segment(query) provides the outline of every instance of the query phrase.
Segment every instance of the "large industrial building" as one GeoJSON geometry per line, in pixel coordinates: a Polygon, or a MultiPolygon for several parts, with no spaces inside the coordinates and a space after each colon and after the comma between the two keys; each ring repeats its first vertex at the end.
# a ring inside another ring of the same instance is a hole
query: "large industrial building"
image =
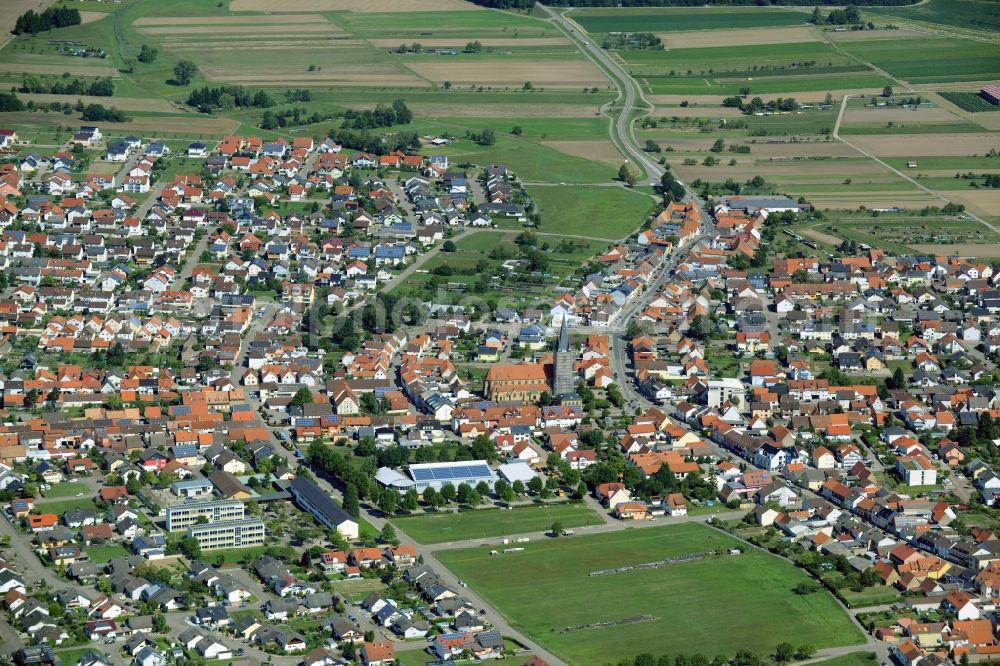
{"type": "Polygon", "coordinates": [[[259,518],[254,517],[246,519],[192,525],[187,530],[187,535],[196,538],[201,549],[205,550],[246,547],[264,544],[266,538],[264,522],[259,518]]]}
{"type": "Polygon", "coordinates": [[[479,482],[485,482],[491,489],[496,481],[496,476],[485,460],[471,461],[416,464],[409,465],[409,472],[419,493],[430,487],[439,490],[447,483],[457,488],[462,483],[475,487],[479,482]]]}
{"type": "Polygon", "coordinates": [[[200,518],[205,518],[208,523],[241,520],[245,517],[245,506],[242,501],[232,500],[217,500],[215,501],[204,501],[186,502],[170,506],[166,509],[166,527],[168,532],[181,531],[198,522],[200,518]]]}

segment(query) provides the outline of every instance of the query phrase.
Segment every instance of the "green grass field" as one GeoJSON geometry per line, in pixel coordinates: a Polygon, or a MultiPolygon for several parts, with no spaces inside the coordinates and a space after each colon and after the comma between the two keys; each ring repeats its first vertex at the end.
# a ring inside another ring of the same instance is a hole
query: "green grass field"
{"type": "Polygon", "coordinates": [[[741,648],[767,653],[785,639],[819,648],[861,643],[863,635],[826,591],[796,596],[790,589],[808,578],[804,572],[758,549],[738,556],[713,557],[696,562],[601,576],[589,576],[589,572],[620,566],[657,561],[686,554],[741,545],[730,537],[702,525],[686,524],[668,527],[647,528],[527,543],[523,552],[491,556],[486,548],[440,551],[435,557],[489,601],[521,631],[570,663],[585,665],[603,663],[644,652],[675,655],[701,653],[710,658],[719,655],[731,656],[741,648]],[[562,631],[570,627],[617,621],[647,614],[656,619],[611,627],[562,631]]]}
{"type": "Polygon", "coordinates": [[[128,550],[122,546],[113,545],[96,546],[93,545],[84,547],[85,552],[90,556],[92,562],[96,564],[104,564],[113,559],[119,557],[123,557],[128,555],[128,550]]]}
{"type": "Polygon", "coordinates": [[[623,238],[638,228],[654,207],[654,201],[646,195],[622,188],[608,187],[586,187],[534,186],[529,189],[538,206],[542,219],[540,232],[590,236],[612,240],[623,238]]]}
{"type": "Polygon", "coordinates": [[[735,75],[756,76],[785,74],[794,75],[808,75],[816,73],[814,69],[837,66],[858,66],[854,61],[822,42],[801,42],[793,43],[761,45],[749,51],[745,46],[733,47],[680,48],[661,51],[649,50],[628,51],[620,55],[638,76],[647,73],[657,74],[672,70],[679,74],[687,72],[711,74],[722,77],[731,72],[735,75]],[[758,74],[756,70],[765,70],[758,74]]]}
{"type": "Polygon", "coordinates": [[[65,511],[75,508],[84,508],[97,509],[93,500],[88,498],[74,498],[70,499],[53,501],[42,500],[35,502],[35,512],[39,513],[44,512],[57,514],[61,516],[65,511]]]}
{"type": "Polygon", "coordinates": [[[52,485],[50,489],[45,492],[45,497],[50,498],[60,498],[73,497],[80,493],[87,495],[91,494],[90,488],[85,483],[77,481],[71,481],[52,485]]]}
{"type": "Polygon", "coordinates": [[[878,90],[891,82],[887,79],[868,70],[852,74],[838,74],[827,76],[808,76],[808,70],[803,70],[800,75],[734,78],[730,77],[670,75],[637,75],[646,91],[658,95],[717,95],[722,97],[740,94],[743,88],[750,88],[750,94],[756,96],[780,96],[788,93],[809,92],[824,93],[829,91],[869,89],[878,90]]]}
{"type": "Polygon", "coordinates": [[[961,120],[953,122],[894,122],[890,125],[883,123],[867,123],[845,124],[840,127],[840,133],[844,135],[884,135],[907,134],[941,134],[964,133],[979,133],[984,131],[982,127],[971,122],[961,120]]]}
{"type": "Polygon", "coordinates": [[[103,654],[104,650],[97,649],[104,646],[94,645],[87,645],[83,646],[57,650],[56,649],[55,654],[64,666],[75,666],[80,658],[89,651],[93,651],[99,654],[103,654]]]}
{"type": "Polygon", "coordinates": [[[657,32],[788,26],[804,24],[807,16],[800,12],[784,10],[768,10],[731,7],[719,8],[644,8],[638,9],[618,9],[598,8],[574,10],[569,16],[590,33],[642,31],[657,32]]]}
{"type": "Polygon", "coordinates": [[[557,520],[567,529],[603,523],[602,518],[584,504],[552,504],[540,506],[530,506],[511,510],[487,509],[468,511],[456,514],[448,513],[421,515],[396,518],[392,522],[416,542],[426,544],[442,543],[469,539],[488,538],[542,531],[546,530],[557,520]]]}

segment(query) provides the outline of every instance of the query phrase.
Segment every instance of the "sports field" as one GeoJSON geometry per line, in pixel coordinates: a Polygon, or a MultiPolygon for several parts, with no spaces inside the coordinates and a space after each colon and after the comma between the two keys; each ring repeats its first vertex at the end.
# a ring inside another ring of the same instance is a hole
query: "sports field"
{"type": "Polygon", "coordinates": [[[396,518],[391,521],[417,543],[431,544],[474,539],[482,539],[535,532],[548,530],[555,521],[561,522],[564,528],[573,528],[601,524],[603,519],[584,504],[551,504],[539,506],[528,506],[510,510],[496,509],[484,509],[454,513],[439,513],[396,518]]]}
{"type": "Polygon", "coordinates": [[[770,653],[778,643],[788,640],[821,648],[860,643],[864,638],[843,610],[826,591],[798,596],[790,590],[808,576],[790,564],[761,551],[711,557],[699,561],[600,576],[588,575],[598,570],[659,561],[688,554],[744,546],[728,536],[697,523],[638,529],[525,543],[523,552],[490,556],[488,548],[440,551],[435,557],[482,595],[521,631],[571,664],[589,665],[614,661],[643,652],[671,655],[701,653],[711,658],[717,655],[731,656],[741,648],[770,653]],[[598,623],[616,623],[612,626],[590,627],[598,623]]]}

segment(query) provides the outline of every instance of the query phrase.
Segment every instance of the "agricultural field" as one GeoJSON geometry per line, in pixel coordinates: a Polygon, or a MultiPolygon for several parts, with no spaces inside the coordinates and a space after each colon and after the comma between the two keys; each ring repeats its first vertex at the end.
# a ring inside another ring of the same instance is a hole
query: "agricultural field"
{"type": "MultiPolygon", "coordinates": [[[[904,158],[914,151],[932,157],[970,157],[1000,146],[995,130],[1000,128],[986,109],[970,92],[980,82],[1000,78],[1000,46],[953,30],[929,35],[925,27],[903,24],[902,29],[835,32],[825,25],[809,26],[801,13],[783,9],[759,10],[726,8],[619,9],[591,8],[569,11],[569,15],[597,40],[613,30],[656,32],[665,49],[614,49],[611,54],[635,77],[653,105],[655,125],[636,129],[639,142],[654,142],[684,182],[724,183],[728,179],[742,184],[758,175],[766,179],[767,190],[804,198],[821,210],[940,206],[938,192],[968,206],[974,213],[987,214],[994,201],[990,192],[963,189],[969,184],[942,181],[955,174],[933,173],[913,183],[904,158]],[[790,96],[807,107],[771,115],[746,115],[733,106],[720,106],[724,97],[773,99],[790,96]],[[905,108],[879,96],[887,86],[903,97],[921,96],[920,108],[905,108]],[[708,150],[718,137],[726,141],[727,149],[713,156],[708,150]],[[840,119],[840,103],[846,95],[850,103],[840,119]],[[879,163],[882,159],[895,160],[891,168],[879,163]]],[[[885,15],[932,11],[943,15],[953,8],[970,15],[982,7],[985,18],[996,12],[976,0],[929,0],[918,7],[876,8],[885,15]]]]}
{"type": "Polygon", "coordinates": [[[495,509],[481,509],[456,513],[443,513],[412,516],[392,519],[395,526],[419,544],[431,544],[476,539],[483,539],[544,531],[557,521],[568,529],[604,523],[602,518],[584,504],[551,504],[536,506],[519,507],[511,510],[495,509]]]}
{"type": "Polygon", "coordinates": [[[805,13],[788,10],[766,10],[734,7],[716,8],[645,8],[627,9],[587,8],[573,10],[569,15],[576,23],[592,34],[615,32],[672,32],[704,30],[720,30],[736,28],[776,27],[802,25],[808,17],[805,13]]]}
{"type": "Polygon", "coordinates": [[[895,253],[906,254],[920,253],[925,254],[990,258],[1000,256],[1000,235],[975,221],[940,215],[921,215],[919,211],[898,213],[881,213],[877,216],[862,212],[829,214],[823,222],[795,228],[796,233],[835,247],[843,240],[850,240],[884,248],[895,253]]]}
{"type": "Polygon", "coordinates": [[[523,552],[490,556],[488,548],[441,551],[435,554],[439,561],[483,595],[517,628],[571,664],[595,664],[632,656],[636,653],[730,655],[743,648],[761,652],[770,651],[786,637],[821,648],[859,643],[864,639],[847,615],[825,591],[799,596],[790,589],[807,578],[805,573],[765,552],[755,550],[738,555],[709,556],[702,560],[592,577],[592,572],[714,550],[745,546],[731,538],[702,525],[684,524],[525,543],[523,552]],[[595,600],[616,598],[615,604],[595,604],[595,600]],[[625,586],[630,590],[629,596],[616,593],[625,586]],[[615,626],[593,627],[598,623],[611,623],[615,626]]]}
{"type": "Polygon", "coordinates": [[[840,48],[865,62],[869,62],[886,71],[891,75],[912,84],[988,80],[1000,76],[1000,46],[976,41],[933,37],[926,35],[902,39],[893,38],[891,30],[883,33],[887,38],[841,42],[840,48]]]}
{"type": "Polygon", "coordinates": [[[946,26],[969,30],[974,30],[996,35],[1000,28],[1000,4],[989,0],[929,0],[912,6],[890,7],[865,7],[864,12],[873,18],[886,20],[890,19],[912,21],[934,26],[946,26]]]}
{"type": "Polygon", "coordinates": [[[1000,111],[1000,106],[995,105],[988,102],[980,96],[977,92],[944,91],[939,93],[944,98],[957,106],[963,110],[974,113],[985,112],[993,112],[1000,111]]]}

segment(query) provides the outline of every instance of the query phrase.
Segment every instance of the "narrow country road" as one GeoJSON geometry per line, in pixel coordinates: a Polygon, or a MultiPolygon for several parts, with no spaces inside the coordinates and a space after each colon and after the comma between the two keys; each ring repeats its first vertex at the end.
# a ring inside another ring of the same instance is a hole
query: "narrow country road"
{"type": "Polygon", "coordinates": [[[585,37],[582,29],[560,12],[544,5],[538,5],[577,47],[589,59],[608,77],[618,90],[619,96],[615,103],[606,105],[601,111],[611,120],[610,129],[611,140],[628,157],[644,171],[647,178],[656,185],[665,170],[639,147],[634,134],[635,111],[644,116],[652,111],[653,105],[646,100],[638,83],[597,45],[585,37]]]}

